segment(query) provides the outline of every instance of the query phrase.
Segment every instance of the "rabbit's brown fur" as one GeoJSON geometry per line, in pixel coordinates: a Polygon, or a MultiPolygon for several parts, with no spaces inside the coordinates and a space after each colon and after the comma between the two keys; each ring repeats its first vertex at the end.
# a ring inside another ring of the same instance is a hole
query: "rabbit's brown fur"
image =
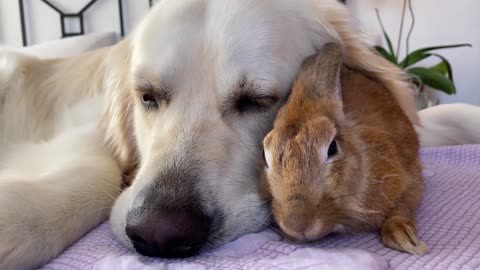
{"type": "Polygon", "coordinates": [[[417,238],[414,213],[420,202],[424,187],[419,156],[419,145],[415,130],[391,93],[378,83],[356,71],[342,65],[343,56],[340,45],[328,43],[320,53],[305,60],[287,103],[278,115],[273,129],[264,140],[266,166],[262,171],[262,184],[266,197],[271,200],[275,219],[285,233],[293,239],[305,241],[316,240],[333,231],[354,232],[380,229],[383,242],[389,247],[414,254],[424,254],[428,247],[417,238]],[[338,144],[338,153],[328,158],[327,151],[333,139],[338,144]]]}

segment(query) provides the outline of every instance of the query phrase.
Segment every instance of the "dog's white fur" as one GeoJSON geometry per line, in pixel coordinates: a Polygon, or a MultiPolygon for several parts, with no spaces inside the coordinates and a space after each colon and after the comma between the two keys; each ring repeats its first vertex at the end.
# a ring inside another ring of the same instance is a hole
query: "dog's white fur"
{"type": "Polygon", "coordinates": [[[419,115],[421,126],[416,126],[416,130],[422,145],[426,147],[450,145],[480,144],[480,106],[460,103],[456,103],[452,104],[444,104],[428,108],[420,111],[419,115]]]}
{"type": "MultiPolygon", "coordinates": [[[[113,231],[123,244],[131,246],[125,234],[126,214],[143,189],[149,188],[163,169],[176,166],[178,160],[188,164],[197,162],[197,176],[202,180],[194,185],[201,197],[202,206],[208,215],[222,214],[224,219],[208,239],[216,245],[261,228],[268,217],[268,212],[259,195],[256,178],[256,162],[261,140],[270,127],[276,111],[283,101],[303,59],[312,54],[326,42],[335,41],[343,44],[348,64],[383,82],[396,97],[412,121],[417,122],[413,97],[402,72],[384,59],[374,54],[365,41],[345,8],[335,0],[163,0],[155,7],[131,36],[113,47],[62,60],[44,60],[0,51],[0,164],[0,269],[29,269],[46,262],[107,217],[114,198],[118,195],[122,173],[134,176],[133,184],[117,198],[111,217],[113,231]],[[225,113],[224,109],[242,76],[246,77],[258,94],[277,96],[280,102],[264,113],[243,115],[233,112],[225,113]],[[172,102],[155,112],[144,111],[136,89],[143,87],[169,89],[172,102]],[[105,107],[98,101],[105,98],[105,107]]],[[[165,187],[160,191],[168,193],[170,188],[176,197],[183,196],[181,182],[175,187],[165,187]]]]}

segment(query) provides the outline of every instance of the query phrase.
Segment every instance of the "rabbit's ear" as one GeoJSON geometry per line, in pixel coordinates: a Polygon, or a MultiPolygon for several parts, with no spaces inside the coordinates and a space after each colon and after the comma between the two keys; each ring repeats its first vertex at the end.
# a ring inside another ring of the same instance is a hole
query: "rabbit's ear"
{"type": "Polygon", "coordinates": [[[336,43],[326,43],[316,55],[311,56],[305,60],[302,66],[302,69],[307,77],[309,82],[313,84],[313,87],[308,87],[308,91],[307,95],[314,98],[326,99],[335,99],[341,101],[340,68],[343,63],[343,56],[342,47],[336,43]]]}

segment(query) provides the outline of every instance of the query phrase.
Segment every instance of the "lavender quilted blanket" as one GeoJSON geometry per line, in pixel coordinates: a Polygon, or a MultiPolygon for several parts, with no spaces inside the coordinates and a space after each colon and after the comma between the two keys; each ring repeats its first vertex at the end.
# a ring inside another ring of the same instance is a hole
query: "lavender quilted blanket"
{"type": "Polygon", "coordinates": [[[401,253],[384,247],[376,234],[350,235],[332,235],[312,245],[298,245],[282,240],[280,236],[269,230],[258,233],[244,236],[213,251],[194,258],[183,260],[166,260],[146,258],[132,252],[120,246],[113,237],[106,223],[91,232],[56,259],[42,268],[46,270],[127,269],[137,270],[172,269],[356,269],[480,269],[480,145],[474,146],[443,147],[422,149],[422,156],[427,189],[423,203],[418,212],[419,235],[430,247],[429,254],[419,257],[401,253]]]}

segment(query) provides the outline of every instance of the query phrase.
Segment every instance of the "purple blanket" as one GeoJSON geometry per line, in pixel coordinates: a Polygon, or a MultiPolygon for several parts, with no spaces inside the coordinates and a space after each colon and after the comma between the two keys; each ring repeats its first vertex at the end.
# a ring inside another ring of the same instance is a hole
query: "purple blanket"
{"type": "Polygon", "coordinates": [[[108,224],[104,224],[91,232],[56,259],[42,269],[48,270],[113,269],[141,269],[145,270],[160,269],[334,269],[419,269],[480,269],[480,145],[467,146],[429,148],[421,150],[427,189],[424,200],[418,212],[419,237],[430,246],[430,253],[422,257],[401,253],[384,247],[375,233],[359,235],[331,235],[314,244],[308,245],[297,245],[281,240],[280,236],[269,230],[256,234],[247,235],[214,251],[197,257],[184,260],[164,260],[142,257],[118,245],[110,232],[108,224]]]}

